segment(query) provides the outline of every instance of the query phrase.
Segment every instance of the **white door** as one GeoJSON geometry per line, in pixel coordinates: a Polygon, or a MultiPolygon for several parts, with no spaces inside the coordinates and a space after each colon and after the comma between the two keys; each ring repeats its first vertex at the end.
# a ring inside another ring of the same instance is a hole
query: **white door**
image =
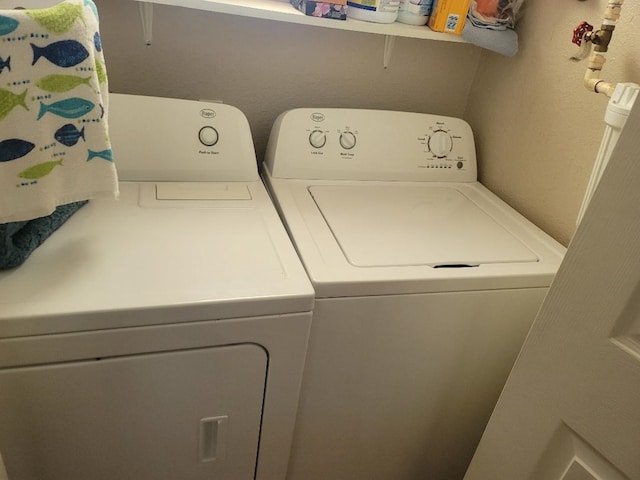
{"type": "Polygon", "coordinates": [[[607,169],[577,232],[505,387],[464,480],[593,480],[640,479],[640,134],[640,108],[634,108],[607,169]]]}

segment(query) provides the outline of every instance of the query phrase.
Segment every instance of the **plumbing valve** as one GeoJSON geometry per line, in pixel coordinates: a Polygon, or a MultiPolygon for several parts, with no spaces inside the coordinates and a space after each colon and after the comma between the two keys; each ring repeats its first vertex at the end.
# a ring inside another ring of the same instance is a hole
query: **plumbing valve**
{"type": "MultiPolygon", "coordinates": [[[[582,46],[583,38],[584,40],[586,32],[592,32],[594,28],[592,25],[585,21],[582,21],[573,31],[572,42],[578,46],[582,46]]],[[[589,41],[588,37],[586,40],[589,41]]]]}

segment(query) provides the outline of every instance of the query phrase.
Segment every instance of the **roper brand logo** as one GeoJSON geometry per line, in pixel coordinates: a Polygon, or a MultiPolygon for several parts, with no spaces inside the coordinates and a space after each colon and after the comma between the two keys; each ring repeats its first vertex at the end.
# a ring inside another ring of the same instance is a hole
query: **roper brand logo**
{"type": "Polygon", "coordinates": [[[216,116],[216,112],[214,110],[208,109],[203,109],[200,111],[200,115],[204,118],[213,118],[216,116]]]}
{"type": "Polygon", "coordinates": [[[316,122],[322,122],[325,118],[324,114],[316,112],[311,114],[311,119],[316,122]]]}

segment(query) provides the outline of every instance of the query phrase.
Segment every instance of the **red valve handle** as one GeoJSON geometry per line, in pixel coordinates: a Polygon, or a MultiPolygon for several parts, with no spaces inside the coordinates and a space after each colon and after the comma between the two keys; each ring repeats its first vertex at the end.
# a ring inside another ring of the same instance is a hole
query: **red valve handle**
{"type": "Polygon", "coordinates": [[[585,33],[593,31],[594,27],[587,22],[583,21],[573,30],[572,43],[576,44],[581,47],[583,38],[585,33]]]}

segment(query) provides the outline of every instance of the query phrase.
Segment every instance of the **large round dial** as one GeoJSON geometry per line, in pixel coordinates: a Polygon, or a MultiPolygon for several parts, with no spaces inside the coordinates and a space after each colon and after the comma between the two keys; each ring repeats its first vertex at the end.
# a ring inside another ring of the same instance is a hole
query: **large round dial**
{"type": "Polygon", "coordinates": [[[204,145],[209,147],[213,146],[217,143],[219,139],[219,135],[217,131],[214,127],[209,126],[205,126],[200,129],[198,135],[199,141],[204,145]]]}
{"type": "Polygon", "coordinates": [[[326,135],[322,130],[316,129],[311,132],[309,136],[309,141],[311,145],[315,148],[322,148],[326,143],[326,135]]]}
{"type": "Polygon", "coordinates": [[[343,149],[349,150],[355,147],[356,143],[356,139],[355,135],[351,132],[350,131],[346,131],[341,134],[339,138],[339,142],[343,149]]]}
{"type": "Polygon", "coordinates": [[[447,132],[441,130],[437,130],[431,135],[429,139],[429,150],[438,158],[445,158],[450,151],[452,150],[453,142],[450,136],[447,132]]]}

